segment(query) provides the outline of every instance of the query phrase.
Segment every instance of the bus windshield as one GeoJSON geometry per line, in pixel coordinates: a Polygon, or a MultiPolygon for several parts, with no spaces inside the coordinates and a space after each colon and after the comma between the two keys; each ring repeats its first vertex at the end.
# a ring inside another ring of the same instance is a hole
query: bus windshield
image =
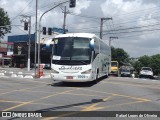
{"type": "Polygon", "coordinates": [[[114,67],[118,67],[118,63],[116,62],[111,62],[111,66],[114,67]]]}
{"type": "Polygon", "coordinates": [[[64,65],[85,65],[90,64],[91,60],[91,50],[89,46],[90,40],[91,40],[90,38],[74,37],[63,37],[61,38],[55,38],[54,40],[54,44],[53,53],[52,62],[53,64],[64,65]]]}

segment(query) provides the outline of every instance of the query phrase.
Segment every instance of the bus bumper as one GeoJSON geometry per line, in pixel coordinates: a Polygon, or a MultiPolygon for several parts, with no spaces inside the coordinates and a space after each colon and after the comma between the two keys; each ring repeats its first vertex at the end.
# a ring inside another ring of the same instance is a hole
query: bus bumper
{"type": "Polygon", "coordinates": [[[66,73],[68,74],[62,74],[60,75],[51,73],[51,77],[53,81],[57,81],[70,82],[84,82],[93,81],[94,80],[91,74],[81,74],[79,75],[71,73],[70,74],[66,73]]]}

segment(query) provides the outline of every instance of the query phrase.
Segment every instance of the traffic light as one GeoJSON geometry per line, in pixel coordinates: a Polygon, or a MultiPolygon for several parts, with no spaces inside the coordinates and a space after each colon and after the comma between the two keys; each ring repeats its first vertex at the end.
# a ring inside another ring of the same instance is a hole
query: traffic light
{"type": "Polygon", "coordinates": [[[69,7],[72,8],[76,6],[76,0],[70,0],[69,7]]]}
{"type": "Polygon", "coordinates": [[[43,27],[43,35],[46,35],[46,27],[43,27]]]}
{"type": "Polygon", "coordinates": [[[48,35],[52,35],[52,28],[48,28],[48,35]]]}
{"type": "Polygon", "coordinates": [[[24,22],[24,30],[28,30],[28,22],[24,22]]]}

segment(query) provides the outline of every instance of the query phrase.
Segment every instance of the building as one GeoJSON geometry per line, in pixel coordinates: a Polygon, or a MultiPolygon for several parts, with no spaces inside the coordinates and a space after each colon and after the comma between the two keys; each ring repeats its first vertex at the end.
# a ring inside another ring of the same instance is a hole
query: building
{"type": "MultiPolygon", "coordinates": [[[[9,36],[8,38],[8,42],[12,42],[14,43],[13,48],[13,63],[15,63],[11,65],[14,67],[27,67],[28,55],[28,35],[17,35],[13,36],[9,36]]],[[[41,39],[40,44],[40,63],[45,63],[49,64],[51,61],[52,45],[50,45],[50,42],[53,40],[51,39],[55,36],[50,36],[50,38],[43,38],[43,37],[47,37],[46,36],[42,36],[42,41],[41,39]]],[[[31,34],[30,45],[30,61],[32,67],[34,65],[35,53],[35,35],[33,34],[31,34]]],[[[38,43],[37,45],[37,52],[38,50],[38,43]]],[[[38,51],[37,54],[38,56],[38,51]]]]}
{"type": "Polygon", "coordinates": [[[13,43],[12,42],[8,42],[4,41],[2,42],[1,40],[0,47],[0,66],[4,67],[8,66],[8,67],[12,66],[13,62],[12,64],[13,60],[12,62],[13,52],[13,43]]]}

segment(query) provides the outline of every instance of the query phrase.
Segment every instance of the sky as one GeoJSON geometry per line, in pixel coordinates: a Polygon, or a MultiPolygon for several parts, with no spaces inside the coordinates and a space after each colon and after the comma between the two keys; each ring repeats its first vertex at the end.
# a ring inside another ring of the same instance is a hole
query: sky
{"type": "MultiPolygon", "coordinates": [[[[103,39],[108,45],[110,37],[118,37],[118,39],[111,39],[111,45],[116,48],[121,48],[125,50],[131,57],[139,57],[145,55],[151,56],[160,53],[160,0],[76,0],[76,8],[69,8],[69,3],[63,4],[50,11],[43,16],[41,24],[46,27],[53,27],[62,28],[64,19],[64,6],[68,7],[67,8],[66,27],[69,32],[78,32],[78,33],[82,32],[93,33],[99,36],[100,28],[100,24],[101,18],[113,18],[111,19],[103,21],[103,39]]],[[[36,0],[0,0],[0,7],[4,8],[7,12],[10,18],[12,25],[12,29],[11,33],[7,35],[3,38],[7,40],[7,36],[16,35],[27,34],[28,32],[23,30],[23,24],[22,20],[26,20],[20,15],[26,15],[31,16],[31,33],[35,33],[35,12],[36,0]]],[[[66,0],[38,0],[38,22],[41,15],[46,11],[53,7],[57,4],[66,0]]]]}

